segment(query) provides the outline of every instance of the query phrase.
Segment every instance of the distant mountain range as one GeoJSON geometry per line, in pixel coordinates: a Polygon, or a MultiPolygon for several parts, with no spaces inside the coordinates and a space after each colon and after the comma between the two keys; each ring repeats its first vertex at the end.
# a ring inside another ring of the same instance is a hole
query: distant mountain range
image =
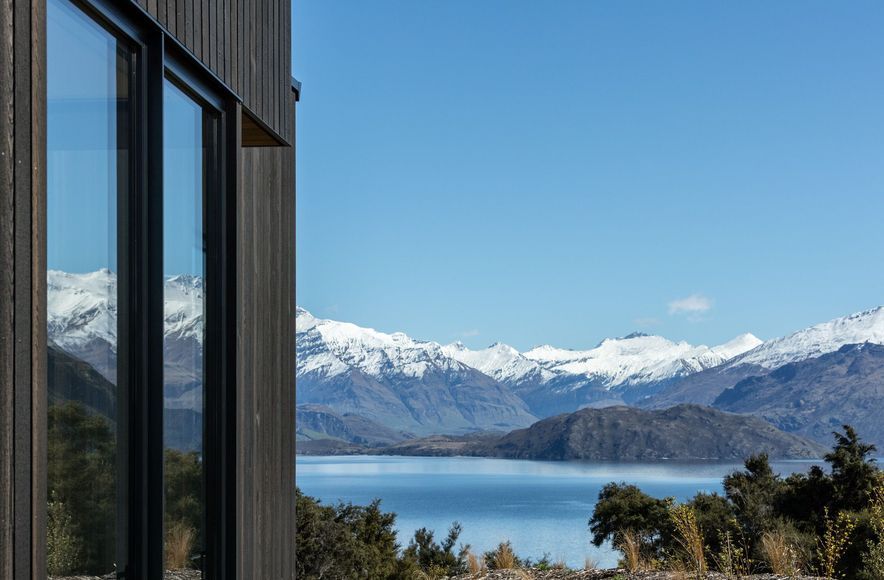
{"type": "MultiPolygon", "coordinates": [[[[687,402],[763,418],[780,429],[829,444],[831,430],[843,423],[854,424],[864,437],[884,448],[884,430],[876,412],[884,403],[884,308],[879,307],[803,329],[781,338],[765,341],[745,333],[722,345],[706,347],[638,333],[604,340],[592,349],[572,350],[546,345],[522,352],[500,342],[476,351],[457,343],[446,345],[412,338],[403,333],[389,334],[347,323],[316,318],[305,310],[297,308],[297,366],[298,436],[300,441],[328,440],[367,446],[394,445],[435,434],[459,435],[508,432],[529,426],[541,419],[584,409],[627,405],[647,409],[665,409],[687,402]]],[[[107,270],[84,274],[48,272],[48,309],[50,365],[62,379],[50,400],[74,394],[103,414],[113,415],[112,384],[115,380],[117,329],[116,275],[107,270]]],[[[197,276],[175,276],[165,280],[166,411],[169,435],[180,448],[198,448],[202,421],[202,387],[203,283],[197,276]]]]}
{"type": "Polygon", "coordinates": [[[877,419],[877,407],[883,405],[884,356],[879,356],[884,340],[884,308],[880,307],[809,327],[767,342],[747,333],[717,347],[697,346],[639,333],[608,339],[588,350],[571,350],[545,345],[523,352],[499,342],[477,351],[458,343],[446,345],[415,340],[402,333],[387,334],[346,323],[318,319],[298,308],[298,402],[324,404],[337,411],[361,414],[381,424],[419,434],[503,431],[529,421],[586,408],[603,408],[622,404],[660,410],[684,403],[706,405],[765,418],[784,431],[805,435],[828,445],[833,430],[843,423],[855,424],[867,439],[884,445],[884,431],[877,419]],[[434,403],[420,388],[430,385],[436,394],[468,387],[482,393],[469,413],[460,410],[458,397],[448,397],[448,408],[458,417],[456,422],[431,414],[434,403]],[[508,405],[516,414],[501,422],[501,407],[508,405]],[[776,396],[761,396],[764,391],[776,387],[776,396]],[[504,393],[517,396],[515,404],[504,393]],[[465,367],[480,374],[467,373],[465,367]]]}

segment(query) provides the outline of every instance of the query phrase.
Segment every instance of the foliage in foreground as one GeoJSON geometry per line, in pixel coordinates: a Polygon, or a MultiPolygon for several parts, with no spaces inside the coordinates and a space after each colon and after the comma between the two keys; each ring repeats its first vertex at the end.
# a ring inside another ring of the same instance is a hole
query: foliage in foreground
{"type": "Polygon", "coordinates": [[[733,578],[762,570],[784,575],[815,573],[829,577],[884,579],[884,477],[871,456],[876,448],[861,441],[853,429],[845,424],[842,432],[836,432],[833,450],[824,457],[830,468],[830,474],[815,465],[806,473],[781,477],[773,472],[767,456],[762,454],[747,458],[743,469],[724,477],[725,496],[701,493],[680,506],[672,498],[659,499],[649,496],[633,485],[611,483],[603,488],[589,524],[593,543],[598,546],[608,540],[623,553],[622,565],[632,570],[663,566],[699,577],[708,565],[733,578]]]}
{"type": "Polygon", "coordinates": [[[47,476],[49,501],[47,515],[47,566],[51,574],[84,573],[106,573],[114,569],[115,525],[115,470],[114,435],[109,422],[103,417],[91,414],[81,404],[70,402],[50,406],[48,412],[48,451],[47,476]]]}
{"type": "MultiPolygon", "coordinates": [[[[114,570],[116,538],[116,442],[112,423],[107,418],[89,411],[81,402],[68,401],[51,405],[48,410],[47,515],[47,569],[49,574],[58,576],[77,574],[103,575],[114,570]]],[[[165,495],[166,561],[174,568],[191,567],[194,547],[200,543],[203,507],[202,462],[198,454],[166,449],[165,455],[164,491],[165,495]]]]}
{"type": "Polygon", "coordinates": [[[409,544],[400,555],[395,532],[395,514],[381,511],[379,499],[366,506],[341,503],[333,506],[324,505],[296,490],[296,577],[305,579],[404,580],[435,578],[467,572],[468,546],[454,551],[462,528],[455,522],[441,543],[437,542],[432,531],[425,529],[418,530],[409,544]]]}

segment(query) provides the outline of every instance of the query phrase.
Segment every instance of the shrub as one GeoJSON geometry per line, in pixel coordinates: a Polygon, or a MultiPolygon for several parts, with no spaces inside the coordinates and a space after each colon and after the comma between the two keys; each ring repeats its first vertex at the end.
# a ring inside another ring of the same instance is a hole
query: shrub
{"type": "Polygon", "coordinates": [[[718,530],[718,543],[719,547],[717,552],[713,553],[712,559],[717,569],[729,579],[741,578],[752,573],[752,562],[748,555],[748,549],[744,543],[739,543],[735,540],[736,536],[729,530],[724,531],[718,530]]]}
{"type": "Polygon", "coordinates": [[[333,578],[344,578],[356,580],[367,580],[395,578],[400,569],[394,524],[395,514],[381,512],[379,500],[374,501],[368,506],[355,506],[351,504],[340,504],[336,506],[325,506],[296,490],[296,536],[295,541],[296,577],[306,579],[333,578]]]}
{"type": "Polygon", "coordinates": [[[609,483],[600,491],[595,509],[589,522],[593,545],[600,546],[607,540],[611,540],[615,545],[622,544],[624,539],[618,536],[627,531],[631,534],[637,535],[642,553],[648,552],[651,559],[661,559],[665,547],[671,546],[673,529],[672,523],[668,510],[672,500],[654,498],[644,493],[636,485],[609,483]]]}
{"type": "Polygon", "coordinates": [[[434,532],[425,528],[416,531],[413,538],[403,554],[404,566],[418,569],[428,574],[432,577],[453,575],[465,573],[468,569],[467,557],[469,553],[469,546],[464,547],[456,554],[454,549],[463,527],[457,522],[453,522],[446,537],[440,545],[434,539],[434,532]]]}
{"type": "Polygon", "coordinates": [[[749,457],[744,463],[745,469],[726,476],[723,481],[726,497],[733,504],[739,525],[746,536],[752,538],[760,538],[774,519],[777,500],[783,489],[783,481],[772,471],[767,454],[757,454],[749,457]]]}
{"type": "Polygon", "coordinates": [[[858,511],[863,509],[867,506],[869,499],[875,488],[879,473],[871,454],[877,449],[874,445],[863,443],[850,425],[843,425],[843,433],[833,432],[836,442],[832,452],[826,455],[825,459],[831,466],[835,497],[835,509],[840,510],[858,511]]]}
{"type": "Polygon", "coordinates": [[[884,476],[879,475],[875,486],[870,496],[869,516],[870,520],[870,525],[875,535],[875,539],[867,542],[868,551],[863,557],[863,573],[866,578],[878,580],[884,579],[884,476]]]}
{"type": "Polygon", "coordinates": [[[48,507],[55,510],[53,526],[53,564],[80,574],[106,574],[114,569],[115,553],[115,524],[116,486],[115,439],[111,424],[106,418],[91,413],[81,404],[74,401],[50,405],[48,412],[48,454],[47,473],[48,497],[57,505],[48,507]]]}
{"type": "Polygon", "coordinates": [[[81,544],[79,538],[75,535],[71,517],[63,502],[56,500],[49,500],[47,508],[47,570],[50,575],[61,576],[71,575],[75,573],[80,560],[81,544]]]}
{"type": "Polygon", "coordinates": [[[170,530],[174,527],[181,525],[188,527],[192,530],[194,545],[201,539],[202,518],[204,510],[203,471],[202,460],[197,452],[184,452],[166,448],[164,452],[164,476],[165,522],[166,528],[170,530]]]}
{"type": "Polygon", "coordinates": [[[830,578],[835,577],[837,567],[848,546],[849,539],[856,525],[856,520],[844,512],[839,512],[836,518],[831,518],[827,507],[824,513],[825,530],[819,541],[817,556],[820,575],[830,578]]]}

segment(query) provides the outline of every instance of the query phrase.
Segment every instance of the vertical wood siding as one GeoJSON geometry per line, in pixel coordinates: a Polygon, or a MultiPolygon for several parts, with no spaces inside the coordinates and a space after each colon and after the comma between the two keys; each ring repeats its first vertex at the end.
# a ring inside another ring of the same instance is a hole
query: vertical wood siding
{"type": "Polygon", "coordinates": [[[238,198],[238,317],[238,426],[238,544],[240,548],[240,578],[294,578],[294,509],[295,311],[295,271],[294,241],[295,183],[294,147],[242,148],[242,181],[238,198]]]}
{"type": "Polygon", "coordinates": [[[291,80],[291,4],[290,0],[135,0],[200,60],[234,91],[242,97],[246,108],[287,142],[292,143],[291,80]]]}
{"type": "Polygon", "coordinates": [[[24,579],[45,577],[45,562],[39,539],[45,532],[45,277],[45,24],[45,2],[41,0],[17,0],[13,2],[0,2],[0,578],[24,579]]]}

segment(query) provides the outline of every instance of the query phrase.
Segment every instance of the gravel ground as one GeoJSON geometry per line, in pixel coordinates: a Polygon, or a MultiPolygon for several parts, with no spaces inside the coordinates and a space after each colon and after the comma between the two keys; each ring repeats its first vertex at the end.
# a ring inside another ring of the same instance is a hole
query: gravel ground
{"type": "MultiPolygon", "coordinates": [[[[620,569],[598,570],[553,570],[541,571],[534,569],[525,569],[523,570],[502,570],[456,576],[451,580],[589,580],[617,578],[621,580],[690,580],[690,575],[679,573],[657,571],[630,573],[620,569]]],[[[746,580],[785,580],[790,577],[766,574],[742,577],[746,580]]],[[[726,580],[726,576],[718,573],[708,573],[704,578],[719,580],[726,580]]],[[[809,580],[813,578],[808,576],[801,579],[809,580]]],[[[795,576],[791,580],[797,580],[795,576]]]]}

